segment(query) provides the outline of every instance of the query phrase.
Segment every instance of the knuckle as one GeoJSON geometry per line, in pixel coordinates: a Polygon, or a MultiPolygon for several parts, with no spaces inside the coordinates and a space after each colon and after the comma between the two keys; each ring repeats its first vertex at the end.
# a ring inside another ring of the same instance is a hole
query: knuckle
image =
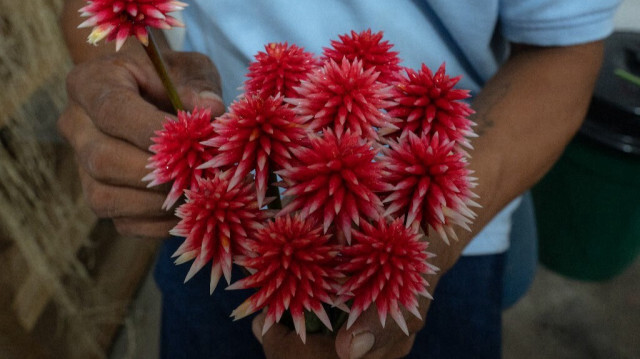
{"type": "Polygon", "coordinates": [[[58,119],[56,123],[57,130],[64,138],[68,140],[70,135],[71,125],[71,118],[72,114],[70,108],[71,105],[68,105],[64,110],[58,119]]]}
{"type": "Polygon", "coordinates": [[[56,123],[57,130],[67,142],[69,142],[72,147],[77,148],[82,137],[81,128],[82,128],[81,124],[85,115],[82,109],[74,102],[69,102],[69,103],[59,117],[56,123]]]}
{"type": "Polygon", "coordinates": [[[88,144],[83,152],[83,158],[86,171],[93,177],[100,179],[104,179],[106,174],[109,173],[109,165],[111,157],[105,150],[105,146],[98,142],[88,144]]]}
{"type": "Polygon", "coordinates": [[[83,63],[78,65],[74,66],[68,74],[65,81],[67,92],[70,95],[76,94],[77,86],[79,79],[83,77],[82,75],[86,70],[87,65],[83,63]]]}
{"type": "Polygon", "coordinates": [[[80,97],[86,94],[84,90],[83,90],[89,82],[86,80],[91,79],[93,82],[99,79],[99,75],[105,73],[104,64],[104,59],[98,59],[81,63],[74,66],[68,74],[66,78],[66,85],[67,93],[72,97],[80,97]]]}
{"type": "Polygon", "coordinates": [[[85,187],[84,191],[86,200],[93,212],[100,218],[111,218],[115,216],[114,205],[114,199],[111,192],[97,185],[91,180],[85,187]]]}
{"type": "Polygon", "coordinates": [[[118,233],[123,236],[135,236],[139,235],[136,230],[137,228],[136,224],[131,222],[130,220],[124,219],[115,219],[113,220],[114,226],[115,228],[118,233]]]}
{"type": "Polygon", "coordinates": [[[215,70],[215,66],[212,60],[207,56],[201,53],[193,52],[190,53],[190,54],[193,60],[194,61],[203,68],[214,68],[215,70]]]}
{"type": "Polygon", "coordinates": [[[114,127],[124,122],[122,115],[122,109],[127,107],[130,103],[130,94],[119,88],[110,86],[105,88],[95,97],[95,110],[92,117],[93,122],[99,129],[108,133],[114,129],[114,127]]]}
{"type": "Polygon", "coordinates": [[[212,83],[215,91],[220,91],[219,83],[220,79],[219,73],[215,64],[211,59],[211,58],[201,53],[195,52],[187,52],[185,53],[176,53],[176,55],[173,59],[173,65],[180,66],[185,69],[189,69],[185,79],[189,82],[197,81],[200,83],[208,83],[210,87],[212,83]]]}
{"type": "Polygon", "coordinates": [[[119,100],[117,91],[110,87],[106,87],[103,91],[102,90],[95,100],[97,104],[95,108],[95,115],[94,122],[98,125],[106,122],[108,119],[113,117],[114,104],[118,104],[121,102],[115,102],[119,100]]]}

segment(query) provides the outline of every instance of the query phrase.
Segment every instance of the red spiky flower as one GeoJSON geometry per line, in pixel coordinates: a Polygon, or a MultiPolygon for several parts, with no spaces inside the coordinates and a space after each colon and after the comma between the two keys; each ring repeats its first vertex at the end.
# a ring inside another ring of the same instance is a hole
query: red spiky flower
{"type": "Polygon", "coordinates": [[[435,133],[432,138],[425,136],[420,138],[410,131],[400,137],[399,142],[390,141],[382,161],[384,170],[383,180],[393,186],[391,193],[384,198],[383,202],[388,204],[387,215],[407,216],[407,226],[411,226],[415,221],[419,222],[426,231],[430,226],[438,232],[444,240],[448,242],[448,235],[457,238],[450,225],[455,224],[469,230],[468,224],[475,215],[468,206],[479,206],[471,199],[477,197],[472,191],[476,179],[470,176],[472,171],[467,168],[467,158],[464,154],[455,151],[455,142],[440,138],[439,133],[435,133]]]}
{"type": "Polygon", "coordinates": [[[210,109],[200,109],[196,108],[191,113],[179,110],[177,121],[167,117],[162,129],[155,132],[156,137],[151,138],[154,144],[148,149],[155,154],[150,157],[147,168],[154,170],[141,180],[150,182],[149,187],[173,181],[171,189],[162,207],[169,210],[181,196],[184,189],[189,188],[193,189],[197,186],[196,177],[206,177],[209,170],[196,169],[198,166],[212,159],[217,152],[214,148],[203,146],[201,142],[209,139],[215,134],[211,122],[211,114],[210,109]]]}
{"type": "Polygon", "coordinates": [[[382,203],[376,193],[391,188],[381,181],[382,168],[380,163],[372,161],[378,152],[370,143],[348,130],[339,138],[330,129],[325,129],[322,137],[310,134],[310,146],[297,148],[291,151],[300,162],[299,165],[286,168],[277,172],[285,180],[287,189],[283,194],[292,197],[291,201],[279,214],[286,214],[300,209],[305,218],[311,216],[323,224],[325,233],[333,222],[349,242],[352,220],[357,226],[361,218],[377,219],[382,211],[382,203]]]}
{"type": "Polygon", "coordinates": [[[476,136],[471,127],[475,125],[468,117],[475,112],[462,100],[470,97],[469,91],[453,88],[460,79],[460,76],[452,78],[445,74],[445,64],[442,64],[434,75],[426,65],[422,64],[421,70],[417,72],[411,69],[405,69],[407,75],[394,88],[394,99],[399,105],[389,110],[389,115],[402,121],[396,124],[403,131],[409,131],[421,136],[425,134],[431,136],[435,133],[439,134],[440,138],[454,141],[466,147],[470,147],[468,138],[476,136]]]}
{"type": "Polygon", "coordinates": [[[295,116],[294,112],[284,103],[281,94],[274,97],[263,98],[259,96],[250,96],[241,98],[230,105],[229,112],[214,121],[213,126],[218,135],[202,144],[218,148],[219,154],[211,160],[203,164],[200,168],[217,168],[229,165],[238,164],[233,177],[229,183],[230,187],[236,186],[251,170],[256,170],[256,184],[258,204],[262,206],[267,188],[270,167],[280,168],[289,164],[291,147],[301,144],[306,139],[306,132],[304,126],[304,120],[295,116]]]}
{"type": "Polygon", "coordinates": [[[363,70],[362,60],[357,59],[350,61],[343,57],[340,64],[332,60],[327,61],[324,66],[316,69],[309,76],[296,90],[299,98],[287,100],[294,105],[297,114],[306,118],[312,119],[309,126],[311,130],[318,130],[325,127],[331,127],[339,138],[348,128],[352,133],[371,139],[377,139],[378,135],[375,129],[387,129],[393,127],[389,116],[382,110],[392,106],[393,102],[387,101],[391,94],[391,88],[377,81],[378,75],[373,68],[363,70]]]}
{"type": "Polygon", "coordinates": [[[170,0],[89,0],[87,5],[78,10],[83,17],[90,17],[77,27],[81,28],[94,27],[88,38],[88,43],[95,44],[106,37],[107,41],[116,41],[116,50],[120,49],[129,36],[136,36],[141,43],[148,46],[148,32],[147,27],[162,29],[167,29],[184,26],[181,22],[167,13],[181,10],[188,5],[180,1],[170,0]]]}
{"type": "Polygon", "coordinates": [[[176,209],[176,216],[182,219],[169,233],[186,239],[173,255],[176,259],[176,265],[195,259],[185,279],[185,283],[209,262],[212,262],[210,290],[212,293],[223,273],[228,284],[230,282],[232,261],[234,256],[246,253],[247,238],[260,227],[267,214],[259,209],[252,183],[248,179],[229,188],[230,171],[216,173],[212,179],[198,179],[198,187],[194,190],[186,190],[186,202],[176,209]]]}
{"type": "Polygon", "coordinates": [[[263,308],[268,307],[263,329],[263,335],[275,322],[279,322],[285,310],[290,311],[296,331],[304,343],[306,336],[304,310],[312,312],[330,329],[332,329],[330,321],[322,303],[332,304],[332,298],[337,288],[337,280],[343,277],[336,269],[338,248],[329,242],[331,236],[322,234],[322,228],[316,225],[310,220],[297,215],[280,217],[270,222],[257,232],[253,240],[249,241],[248,247],[253,254],[240,259],[235,262],[249,269],[253,274],[233,284],[226,289],[258,288],[258,291],[232,312],[235,320],[245,317],[263,308]]]}
{"type": "Polygon", "coordinates": [[[408,329],[399,305],[401,304],[409,311],[421,319],[418,309],[418,296],[431,297],[427,291],[428,283],[423,275],[434,274],[437,268],[426,262],[432,255],[426,252],[428,244],[415,229],[405,227],[401,217],[388,224],[383,218],[374,226],[364,221],[360,224],[360,230],[353,230],[353,245],[342,248],[343,262],[338,268],[348,276],[338,293],[342,302],[349,299],[353,300],[347,322],[348,329],[364,310],[375,303],[383,327],[384,327],[388,313],[408,336],[408,329]]]}
{"type": "Polygon", "coordinates": [[[397,52],[390,51],[393,45],[386,41],[381,41],[383,37],[383,32],[372,33],[371,29],[357,33],[351,30],[351,37],[347,34],[339,35],[340,41],[334,40],[331,41],[332,48],[324,48],[324,57],[333,60],[338,63],[345,57],[348,61],[352,62],[356,58],[362,60],[364,71],[373,68],[380,73],[378,81],[387,84],[392,84],[400,78],[401,67],[399,66],[400,60],[397,52]]]}
{"type": "Polygon", "coordinates": [[[293,88],[299,85],[301,80],[307,77],[313,68],[319,65],[319,61],[315,59],[312,53],[307,52],[302,48],[295,45],[290,46],[286,43],[271,43],[265,46],[265,52],[259,52],[255,57],[255,61],[250,64],[247,75],[248,79],[245,83],[245,91],[247,95],[257,94],[263,97],[275,96],[280,93],[285,97],[295,97],[296,93],[293,88]]]}

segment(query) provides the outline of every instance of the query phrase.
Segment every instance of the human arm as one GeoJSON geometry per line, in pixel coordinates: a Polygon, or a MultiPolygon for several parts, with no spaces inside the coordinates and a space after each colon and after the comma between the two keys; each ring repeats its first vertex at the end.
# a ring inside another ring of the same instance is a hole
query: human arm
{"type": "MultiPolygon", "coordinates": [[[[123,48],[116,54],[112,43],[102,43],[97,47],[90,45],[86,41],[89,30],[76,28],[81,21],[77,12],[86,2],[82,0],[68,0],[65,4],[61,18],[61,27],[72,58],[77,65],[67,77],[68,105],[58,122],[59,130],[72,146],[77,156],[83,191],[90,206],[99,217],[112,219],[120,233],[149,237],[166,237],[168,232],[178,221],[172,213],[160,210],[167,192],[165,187],[148,189],[141,179],[150,171],[144,168],[150,155],[148,150],[154,131],[160,129],[166,116],[171,116],[171,106],[160,81],[140,44],[134,39],[127,40],[123,48]]],[[[172,52],[164,41],[160,41],[170,74],[187,109],[191,109],[195,106],[211,107],[213,116],[220,115],[225,109],[219,96],[221,92],[219,76],[212,62],[204,54],[172,52]]]]}
{"type": "MultiPolygon", "coordinates": [[[[475,170],[479,185],[475,190],[480,196],[479,202],[483,207],[476,210],[478,216],[472,227],[472,232],[457,230],[459,241],[452,241],[450,247],[438,238],[430,238],[430,251],[439,255],[431,261],[441,269],[440,273],[428,278],[433,290],[439,278],[455,264],[465,246],[507,203],[533,185],[550,168],[580,125],[586,111],[602,57],[602,42],[596,42],[566,47],[536,47],[516,44],[509,59],[475,99],[473,106],[477,112],[475,119],[480,137],[473,141],[471,168],[475,170]]],[[[342,358],[349,358],[354,340],[363,340],[359,345],[361,350],[368,353],[363,358],[396,358],[407,354],[412,346],[415,332],[422,328],[423,322],[410,315],[406,317],[411,335],[407,336],[393,323],[388,323],[385,329],[380,326],[377,313],[370,309],[348,330],[343,328],[338,331],[335,344],[337,353],[342,358]],[[361,335],[354,338],[354,332],[361,335]]],[[[263,337],[256,333],[262,340],[268,357],[285,358],[303,344],[282,326],[268,331],[263,337]]],[[[309,353],[318,354],[312,357],[335,357],[336,353],[328,352],[322,338],[315,339],[310,335],[305,346],[309,353]]],[[[421,314],[425,317],[429,304],[426,300],[421,303],[421,314]]],[[[253,327],[260,328],[259,323],[253,327]]]]}

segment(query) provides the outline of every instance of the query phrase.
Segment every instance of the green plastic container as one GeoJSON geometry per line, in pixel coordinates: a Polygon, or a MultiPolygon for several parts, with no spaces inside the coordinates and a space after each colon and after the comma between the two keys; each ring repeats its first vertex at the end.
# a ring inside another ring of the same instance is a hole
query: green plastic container
{"type": "Polygon", "coordinates": [[[636,76],[640,75],[640,33],[623,32],[612,35],[606,42],[605,59],[587,117],[578,135],[569,145],[560,159],[547,175],[532,190],[538,229],[540,261],[548,268],[566,276],[583,280],[606,280],[620,273],[632,263],[640,251],[640,87],[615,74],[621,70],[636,76]]]}
{"type": "Polygon", "coordinates": [[[640,158],[605,149],[578,138],[569,145],[559,162],[532,191],[536,212],[536,219],[538,224],[539,252],[540,261],[547,267],[559,273],[576,279],[587,280],[603,280],[608,279],[622,272],[636,257],[640,251],[640,158]]]}

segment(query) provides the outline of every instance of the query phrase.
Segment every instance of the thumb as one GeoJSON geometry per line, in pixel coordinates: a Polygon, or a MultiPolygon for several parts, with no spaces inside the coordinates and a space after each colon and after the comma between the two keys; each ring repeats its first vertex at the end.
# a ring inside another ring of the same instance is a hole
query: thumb
{"type": "Polygon", "coordinates": [[[311,334],[307,336],[306,344],[304,343],[295,331],[282,324],[274,323],[263,336],[263,328],[267,313],[263,311],[253,319],[252,328],[253,333],[262,345],[265,355],[269,359],[274,358],[283,359],[294,358],[335,359],[336,354],[333,349],[333,337],[325,334],[311,334]]]}
{"type": "Polygon", "coordinates": [[[224,103],[221,97],[222,94],[220,76],[213,62],[206,56],[202,54],[193,52],[188,53],[180,52],[167,53],[166,60],[172,73],[178,93],[186,109],[191,110],[196,107],[203,108],[210,108],[213,117],[224,114],[225,109],[224,103]]]}
{"type": "Polygon", "coordinates": [[[359,318],[354,322],[352,326],[347,329],[346,324],[341,327],[337,334],[335,343],[337,355],[342,359],[355,359],[364,357],[368,353],[373,350],[374,346],[376,345],[376,341],[383,329],[376,311],[370,309],[363,312],[359,318]]]}
{"type": "Polygon", "coordinates": [[[223,100],[219,94],[211,89],[207,84],[201,83],[201,81],[192,81],[191,83],[178,85],[177,90],[180,97],[186,110],[192,110],[195,108],[209,108],[213,117],[221,116],[225,111],[225,106],[223,100]]]}

